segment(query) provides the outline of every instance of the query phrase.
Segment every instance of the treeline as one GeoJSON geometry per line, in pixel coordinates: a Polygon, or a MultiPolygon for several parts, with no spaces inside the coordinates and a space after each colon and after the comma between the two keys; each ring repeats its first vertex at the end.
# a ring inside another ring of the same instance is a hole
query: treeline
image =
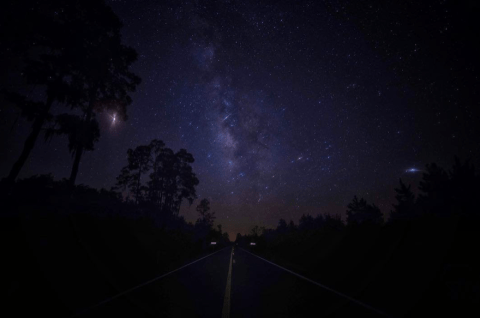
{"type": "Polygon", "coordinates": [[[480,195],[480,178],[471,164],[456,159],[451,171],[446,171],[434,164],[427,165],[420,183],[418,197],[413,193],[410,185],[405,185],[401,180],[396,192],[396,201],[387,220],[376,205],[356,196],[347,206],[345,221],[338,216],[324,215],[313,216],[303,215],[297,223],[281,219],[275,229],[267,229],[256,226],[246,235],[237,234],[236,243],[295,271],[363,301],[396,316],[421,316],[446,313],[453,314],[466,313],[470,310],[478,311],[473,307],[480,299],[480,278],[477,269],[480,265],[475,253],[479,249],[480,235],[478,228],[480,217],[478,202],[480,195]]]}
{"type": "Polygon", "coordinates": [[[174,210],[167,211],[146,202],[125,201],[121,193],[79,185],[71,188],[67,179],[55,181],[51,175],[30,177],[16,182],[2,198],[1,229],[0,245],[5,259],[2,280],[7,291],[9,308],[22,315],[31,314],[30,310],[49,312],[50,316],[68,316],[100,301],[183,265],[188,262],[219,249],[229,244],[228,234],[223,232],[221,225],[214,225],[215,213],[211,211],[209,201],[204,198],[197,206],[198,218],[195,223],[188,222],[174,210]],[[22,306],[26,301],[32,306],[22,306]]]}

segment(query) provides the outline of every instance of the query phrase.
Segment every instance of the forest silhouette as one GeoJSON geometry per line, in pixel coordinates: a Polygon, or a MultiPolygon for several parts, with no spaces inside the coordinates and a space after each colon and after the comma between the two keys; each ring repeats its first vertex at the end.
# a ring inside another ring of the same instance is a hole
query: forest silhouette
{"type": "Polygon", "coordinates": [[[127,120],[127,110],[132,101],[130,95],[140,83],[140,78],[129,69],[137,58],[137,52],[121,42],[121,21],[103,1],[51,1],[44,3],[26,0],[9,2],[1,14],[2,26],[3,63],[18,63],[21,70],[20,84],[1,91],[3,101],[20,110],[20,115],[33,124],[20,155],[1,182],[2,210],[2,245],[6,268],[4,280],[10,300],[9,308],[28,313],[33,307],[56,316],[68,315],[89,305],[183,264],[187,261],[221,248],[229,242],[228,234],[223,232],[220,224],[214,227],[214,212],[210,211],[209,200],[203,199],[198,207],[199,217],[194,225],[177,214],[184,199],[191,205],[196,197],[195,187],[200,183],[190,165],[195,161],[192,155],[183,149],[175,153],[159,140],[127,150],[127,163],[118,176],[114,190],[94,189],[88,186],[75,184],[82,156],[87,151],[93,151],[102,133],[96,117],[103,112],[113,115],[116,120],[127,120]],[[67,146],[73,160],[70,178],[55,181],[52,175],[38,175],[16,180],[43,132],[46,142],[60,135],[67,136],[67,146]],[[52,114],[52,104],[61,105],[66,113],[52,114]],[[33,86],[41,91],[35,97],[28,93],[33,86]],[[47,299],[53,297],[56,307],[50,308],[47,299]],[[148,172],[149,181],[144,184],[142,178],[148,172]],[[33,306],[28,308],[22,305],[27,301],[33,306]],[[217,242],[215,246],[209,246],[211,241],[217,242]]]}
{"type": "Polygon", "coordinates": [[[302,215],[297,224],[280,219],[276,228],[272,229],[256,226],[246,235],[237,234],[236,244],[310,278],[353,296],[396,316],[411,315],[415,316],[458,315],[476,312],[475,305],[480,299],[480,279],[476,270],[480,265],[476,255],[480,234],[477,228],[480,218],[477,199],[480,194],[480,178],[473,165],[455,158],[452,168],[447,171],[433,163],[427,165],[419,185],[420,194],[416,198],[409,185],[405,185],[400,178],[399,187],[395,188],[396,200],[386,223],[380,209],[362,198],[354,197],[347,207],[345,223],[339,215],[320,214],[316,216],[302,215]]]}
{"type": "MultiPolygon", "coordinates": [[[[22,84],[18,90],[6,89],[1,91],[4,102],[19,108],[22,117],[31,122],[31,130],[17,159],[1,183],[1,236],[4,271],[2,280],[9,296],[9,307],[25,313],[44,311],[53,316],[70,314],[230,244],[230,239],[220,224],[215,225],[215,212],[211,211],[209,200],[204,198],[197,205],[198,218],[194,224],[178,214],[183,203],[193,204],[197,198],[196,188],[200,182],[193,170],[194,156],[183,148],[175,152],[158,139],[128,150],[125,165],[121,170],[112,189],[95,189],[76,182],[82,156],[87,151],[93,151],[102,131],[96,117],[104,111],[121,120],[127,120],[127,110],[132,101],[131,94],[142,81],[130,68],[137,58],[137,52],[121,42],[121,21],[103,1],[92,0],[54,1],[45,4],[34,1],[11,1],[0,16],[5,26],[1,35],[3,44],[11,48],[6,57],[21,62],[22,84]],[[61,135],[68,137],[66,147],[72,156],[72,167],[69,179],[55,180],[52,175],[37,175],[17,180],[42,132],[46,141],[61,135]],[[41,93],[33,99],[27,92],[31,86],[41,87],[41,93]],[[54,115],[52,104],[61,105],[64,113],[54,115]],[[53,310],[50,306],[51,302],[59,305],[53,310]]],[[[451,170],[446,171],[433,163],[427,165],[419,186],[420,194],[416,197],[410,187],[400,180],[392,210],[387,221],[378,207],[357,196],[347,205],[345,222],[338,214],[303,215],[297,223],[280,219],[275,230],[256,226],[247,235],[237,234],[236,244],[299,273],[356,297],[389,312],[401,315],[414,311],[420,315],[431,315],[447,309],[453,314],[471,307],[480,300],[478,261],[480,178],[472,164],[456,158],[451,170]]]]}

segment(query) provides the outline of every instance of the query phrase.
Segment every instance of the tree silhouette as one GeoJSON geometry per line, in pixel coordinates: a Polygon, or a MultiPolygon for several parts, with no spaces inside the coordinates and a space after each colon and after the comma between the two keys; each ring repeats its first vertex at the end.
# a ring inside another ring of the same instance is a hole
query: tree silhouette
{"type": "Polygon", "coordinates": [[[251,228],[250,235],[254,237],[255,238],[259,238],[257,237],[261,235],[261,230],[259,226],[255,225],[252,229],[251,228]]]}
{"type": "Polygon", "coordinates": [[[476,203],[477,197],[480,192],[480,176],[476,174],[474,165],[467,161],[462,163],[459,158],[455,157],[455,162],[449,174],[450,180],[450,190],[451,198],[450,200],[453,206],[453,212],[458,215],[466,217],[472,217],[476,218],[480,217],[480,213],[478,212],[477,201],[476,203]]]}
{"type": "Polygon", "coordinates": [[[333,216],[329,214],[326,214],[323,218],[323,227],[326,228],[334,230],[341,230],[345,225],[339,215],[335,215],[333,216]]]}
{"type": "Polygon", "coordinates": [[[176,183],[176,178],[174,168],[176,159],[173,151],[169,148],[161,147],[159,151],[154,151],[155,158],[153,158],[154,166],[154,170],[150,175],[149,190],[152,201],[159,206],[162,211],[168,211],[172,212],[170,208],[173,201],[174,194],[177,190],[176,183]]]}
{"type": "Polygon", "coordinates": [[[276,230],[278,231],[276,232],[283,234],[287,233],[288,229],[288,227],[286,221],[284,219],[280,219],[276,230]]]}
{"type": "Polygon", "coordinates": [[[476,204],[475,200],[480,190],[480,178],[475,172],[475,167],[468,161],[463,163],[456,157],[451,171],[447,172],[433,163],[427,164],[425,172],[419,186],[421,193],[418,201],[421,208],[428,213],[445,216],[454,215],[469,217],[479,217],[478,213],[475,213],[476,209],[476,204]]]}
{"type": "Polygon", "coordinates": [[[222,235],[223,240],[226,242],[230,242],[230,240],[228,232],[224,232],[222,235]]]}
{"type": "Polygon", "coordinates": [[[314,229],[315,229],[315,221],[313,217],[312,216],[303,214],[300,219],[298,229],[301,231],[310,231],[314,229]]]}
{"type": "Polygon", "coordinates": [[[295,232],[297,229],[297,228],[293,220],[291,220],[288,225],[288,231],[291,233],[295,232]]]}
{"type": "Polygon", "coordinates": [[[176,212],[178,215],[183,198],[189,202],[190,206],[196,198],[196,187],[199,183],[199,181],[192,169],[191,165],[194,161],[193,156],[184,149],[182,149],[175,154],[176,159],[175,170],[177,185],[175,203],[176,212]]]}
{"type": "Polygon", "coordinates": [[[379,208],[374,205],[367,204],[366,200],[362,198],[358,200],[357,196],[354,196],[352,202],[348,204],[347,217],[347,224],[358,224],[367,223],[379,225],[383,224],[383,215],[379,208]]]}
{"type": "Polygon", "coordinates": [[[25,60],[22,75],[26,83],[44,88],[43,101],[34,101],[17,92],[4,92],[8,100],[20,107],[22,116],[33,122],[31,132],[25,141],[23,149],[19,157],[12,167],[7,178],[8,183],[14,181],[28,158],[44,125],[51,118],[50,109],[55,101],[81,110],[84,123],[79,125],[78,120],[71,120],[58,119],[65,124],[75,124],[72,128],[62,127],[59,131],[69,135],[69,148],[75,143],[75,150],[70,149],[75,158],[70,178],[70,185],[74,184],[78,171],[80,159],[84,151],[93,149],[92,143],[98,141],[97,125],[94,120],[94,114],[103,111],[114,112],[119,119],[126,119],[126,107],[132,102],[128,93],[134,91],[140,80],[136,75],[129,71],[129,67],[136,59],[136,51],[121,44],[120,30],[122,25],[119,19],[103,1],[85,0],[73,0],[68,2],[53,0],[47,4],[35,1],[23,0],[20,5],[10,3],[8,9],[13,17],[19,16],[20,21],[15,23],[15,18],[7,20],[7,25],[18,32],[20,39],[10,40],[9,44],[20,52],[24,49],[25,60]]]}
{"type": "Polygon", "coordinates": [[[157,140],[153,140],[150,145],[154,158],[152,158],[153,168],[148,184],[149,188],[149,197],[151,201],[165,211],[169,211],[178,214],[183,200],[186,199],[191,205],[196,197],[196,186],[200,183],[191,166],[194,161],[192,154],[188,153],[185,149],[181,149],[179,152],[175,153],[170,149],[164,147],[164,142],[157,140]]]}
{"type": "Polygon", "coordinates": [[[419,184],[419,188],[421,192],[419,196],[419,203],[423,210],[428,213],[438,214],[451,214],[450,208],[451,206],[450,198],[451,200],[449,181],[449,177],[447,173],[443,168],[439,167],[434,163],[426,164],[426,171],[423,175],[422,179],[419,184]]]}
{"type": "Polygon", "coordinates": [[[116,188],[121,189],[130,189],[134,195],[135,199],[137,203],[145,199],[157,207],[166,214],[178,214],[182,203],[185,198],[191,205],[196,197],[196,186],[200,183],[191,166],[194,161],[193,155],[182,149],[175,154],[170,148],[166,148],[162,140],[153,139],[149,145],[136,146],[135,150],[129,149],[127,153],[128,165],[122,169],[121,173],[117,178],[116,188]],[[149,178],[146,187],[141,184],[142,176],[150,171],[149,178]]]}
{"type": "MultiPolygon", "coordinates": [[[[85,40],[73,42],[71,54],[72,61],[71,68],[75,71],[71,80],[78,93],[76,97],[78,106],[82,112],[82,117],[85,123],[91,122],[97,113],[105,111],[113,114],[121,120],[127,120],[126,109],[132,100],[128,93],[135,91],[136,87],[140,82],[140,78],[130,71],[130,66],[137,60],[137,54],[135,50],[122,44],[120,32],[122,25],[119,19],[103,1],[84,1],[76,0],[77,7],[70,17],[75,25],[74,31],[83,35],[85,40]],[[82,15],[78,14],[78,7],[82,9],[82,15]]],[[[79,143],[74,151],[75,155],[69,181],[70,185],[74,185],[78,173],[79,165],[83,152],[87,150],[84,144],[79,143]]]]}
{"type": "Polygon", "coordinates": [[[214,212],[210,212],[210,203],[208,199],[202,199],[199,205],[197,205],[196,210],[200,215],[195,224],[195,235],[197,240],[200,239],[204,248],[206,247],[206,239],[209,232],[211,232],[214,221],[216,217],[214,212]]]}
{"type": "MultiPolygon", "coordinates": [[[[124,191],[126,190],[135,189],[135,185],[136,183],[134,179],[134,175],[129,170],[128,166],[122,168],[119,176],[117,176],[116,180],[116,184],[113,188],[113,190],[117,190],[120,189],[124,191]]],[[[127,196],[127,198],[130,197],[130,192],[127,196]]]]}
{"type": "Polygon", "coordinates": [[[178,180],[177,175],[177,159],[175,154],[171,149],[167,149],[166,154],[163,159],[164,159],[164,169],[161,170],[163,182],[163,195],[164,200],[163,204],[162,209],[166,211],[172,212],[177,209],[175,209],[175,202],[178,188],[177,183],[178,180]]]}
{"type": "Polygon", "coordinates": [[[402,220],[408,220],[413,218],[417,214],[416,211],[415,196],[411,190],[411,185],[406,186],[400,178],[399,182],[401,187],[395,189],[396,193],[397,193],[395,197],[397,201],[397,204],[393,204],[394,210],[392,210],[389,217],[389,221],[402,220]]]}
{"type": "Polygon", "coordinates": [[[141,181],[142,175],[149,171],[151,167],[151,148],[148,146],[139,146],[134,149],[127,149],[127,157],[128,165],[122,169],[121,173],[117,179],[117,186],[123,188],[128,188],[134,193],[135,203],[142,201],[144,196],[143,193],[144,188],[142,186],[141,181]]]}
{"type": "Polygon", "coordinates": [[[94,143],[97,142],[100,136],[100,131],[98,123],[94,118],[88,122],[87,122],[77,115],[67,114],[62,114],[55,117],[56,126],[46,129],[45,138],[47,140],[51,139],[53,135],[68,135],[68,147],[71,154],[75,156],[76,151],[81,144],[85,149],[90,151],[94,150],[94,143]]]}
{"type": "Polygon", "coordinates": [[[14,182],[28,158],[45,123],[51,118],[50,109],[55,101],[65,102],[71,92],[67,80],[72,74],[68,66],[68,56],[62,48],[61,38],[70,27],[65,21],[54,19],[54,13],[60,3],[54,2],[49,7],[29,0],[15,5],[10,3],[5,12],[9,12],[7,20],[8,31],[16,30],[18,37],[9,42],[17,53],[24,51],[21,55],[24,59],[24,65],[22,71],[22,76],[27,85],[41,86],[44,90],[43,101],[34,101],[18,92],[3,91],[7,100],[19,107],[21,111],[21,116],[32,122],[32,129],[25,141],[21,154],[12,167],[6,179],[10,183],[14,182]],[[22,22],[33,26],[29,28],[24,26],[22,22]],[[25,10],[25,4],[31,9],[25,10]],[[25,15],[23,11],[30,11],[25,15]],[[15,21],[18,16],[19,22],[15,21]]]}
{"type": "Polygon", "coordinates": [[[199,205],[197,205],[196,210],[200,215],[200,219],[197,219],[197,223],[200,223],[208,225],[209,227],[213,226],[214,221],[216,217],[215,216],[215,212],[210,212],[210,203],[208,199],[202,199],[199,205]]]}
{"type": "Polygon", "coordinates": [[[164,167],[164,157],[166,156],[167,150],[164,142],[160,140],[155,139],[150,142],[151,153],[153,157],[152,162],[152,167],[153,171],[150,175],[150,181],[148,182],[149,194],[149,200],[156,205],[160,206],[162,201],[163,177],[162,173],[160,172],[164,167]]]}

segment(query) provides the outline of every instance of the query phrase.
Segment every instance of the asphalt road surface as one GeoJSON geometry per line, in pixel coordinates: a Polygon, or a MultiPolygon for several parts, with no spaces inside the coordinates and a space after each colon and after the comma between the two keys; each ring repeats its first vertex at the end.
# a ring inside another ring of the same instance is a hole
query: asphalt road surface
{"type": "Polygon", "coordinates": [[[118,296],[108,299],[103,303],[79,313],[78,317],[108,317],[113,316],[152,317],[340,317],[360,316],[365,317],[381,317],[375,311],[335,293],[302,278],[237,247],[227,247],[165,276],[154,280],[118,296]]]}

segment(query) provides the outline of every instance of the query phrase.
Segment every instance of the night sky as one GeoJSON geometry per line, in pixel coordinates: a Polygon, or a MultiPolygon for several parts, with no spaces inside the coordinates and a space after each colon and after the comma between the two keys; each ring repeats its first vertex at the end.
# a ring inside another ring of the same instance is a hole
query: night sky
{"type": "MultiPolygon", "coordinates": [[[[123,41],[137,50],[139,57],[132,70],[143,79],[134,95],[127,122],[113,121],[112,114],[100,113],[101,137],[96,150],[83,156],[77,181],[97,188],[113,186],[121,168],[126,165],[126,150],[159,138],[175,151],[185,148],[195,156],[194,170],[200,181],[197,191],[199,198],[209,197],[218,222],[233,238],[237,232],[246,233],[254,224],[274,227],[280,218],[298,220],[302,214],[337,213],[344,215],[347,205],[356,194],[379,206],[385,214],[390,211],[399,177],[413,184],[421,178],[421,171],[426,163],[435,162],[446,168],[451,167],[454,155],[479,162],[479,40],[477,25],[479,6],[474,2],[462,4],[439,1],[432,4],[407,1],[380,5],[374,2],[342,1],[280,1],[270,6],[256,1],[107,1],[124,23],[123,41]]],[[[40,137],[34,151],[19,177],[52,172],[57,180],[69,176],[72,162],[65,138],[55,138],[46,145],[40,137]]],[[[13,107],[2,106],[1,176],[6,175],[19,153],[30,126],[13,107]]],[[[184,203],[181,212],[189,222],[196,219],[197,199],[190,208],[184,203]]],[[[65,108],[58,105],[56,112],[64,112],[65,108]]]]}

